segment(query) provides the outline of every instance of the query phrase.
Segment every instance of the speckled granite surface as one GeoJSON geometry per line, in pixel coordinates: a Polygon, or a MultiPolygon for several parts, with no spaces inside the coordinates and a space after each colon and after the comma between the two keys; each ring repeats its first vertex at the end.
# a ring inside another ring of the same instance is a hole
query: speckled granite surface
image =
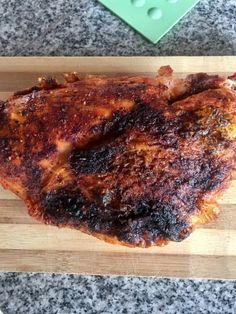
{"type": "MultiPolygon", "coordinates": [[[[172,30],[156,45],[150,43],[105,9],[94,0],[26,0],[22,1],[10,0],[0,0],[0,55],[14,56],[19,55],[236,55],[236,0],[203,0],[172,30]]],[[[236,282],[219,281],[163,279],[128,277],[101,277],[69,275],[30,274],[1,273],[0,278],[0,308],[4,314],[21,314],[56,313],[60,314],[81,313],[183,313],[188,314],[197,313],[232,314],[236,313],[236,282]]]]}
{"type": "Polygon", "coordinates": [[[84,313],[88,314],[103,313],[125,314],[172,313],[197,314],[205,313],[217,314],[232,314],[236,313],[236,303],[235,297],[236,283],[220,281],[178,280],[148,278],[84,276],[66,275],[23,274],[19,275],[9,274],[4,274],[0,276],[0,304],[2,304],[2,312],[8,314],[33,314],[37,313],[61,314],[84,313]]]}
{"type": "Polygon", "coordinates": [[[225,55],[236,54],[236,0],[203,0],[156,45],[149,42],[104,8],[95,0],[26,0],[22,1],[10,0],[0,0],[0,55],[225,55]]]}

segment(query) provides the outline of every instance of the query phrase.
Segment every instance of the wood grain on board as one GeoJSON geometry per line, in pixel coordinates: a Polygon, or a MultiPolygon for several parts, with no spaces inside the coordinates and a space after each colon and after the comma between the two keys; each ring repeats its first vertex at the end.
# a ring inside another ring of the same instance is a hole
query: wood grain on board
{"type": "MultiPolygon", "coordinates": [[[[218,219],[205,226],[201,226],[187,239],[180,243],[171,243],[167,246],[146,249],[115,246],[96,239],[79,231],[66,228],[60,229],[56,227],[43,225],[29,217],[24,203],[10,192],[0,188],[0,271],[66,272],[88,274],[137,275],[148,275],[164,277],[217,278],[230,279],[236,279],[236,177],[235,174],[232,183],[220,201],[221,212],[218,219]]],[[[170,64],[178,75],[184,76],[189,73],[200,72],[218,73],[223,76],[236,71],[236,57],[11,57],[1,57],[0,62],[0,99],[5,99],[14,92],[37,84],[37,78],[46,74],[56,75],[61,80],[61,73],[73,71],[83,74],[88,73],[97,73],[113,75],[124,73],[132,73],[154,75],[160,66],[170,64]]]]}

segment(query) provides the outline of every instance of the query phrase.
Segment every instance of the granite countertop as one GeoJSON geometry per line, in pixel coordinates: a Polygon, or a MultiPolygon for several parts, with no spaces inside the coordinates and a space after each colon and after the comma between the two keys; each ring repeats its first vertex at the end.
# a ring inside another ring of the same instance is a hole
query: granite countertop
{"type": "Polygon", "coordinates": [[[236,4],[235,0],[203,0],[184,18],[156,45],[149,42],[102,6],[95,0],[27,0],[19,2],[14,0],[0,0],[0,55],[14,56],[20,55],[144,55],[236,55],[236,4]]]}
{"type": "MultiPolygon", "coordinates": [[[[0,55],[8,56],[25,55],[175,55],[236,55],[236,0],[203,0],[164,37],[157,45],[150,43],[94,0],[29,0],[21,1],[20,6],[18,1],[12,0],[0,0],[0,55]]],[[[236,313],[236,281],[189,280],[127,277],[114,277],[42,274],[32,274],[0,273],[0,308],[4,314],[67,313],[173,313],[218,313],[231,314],[236,313]]]]}

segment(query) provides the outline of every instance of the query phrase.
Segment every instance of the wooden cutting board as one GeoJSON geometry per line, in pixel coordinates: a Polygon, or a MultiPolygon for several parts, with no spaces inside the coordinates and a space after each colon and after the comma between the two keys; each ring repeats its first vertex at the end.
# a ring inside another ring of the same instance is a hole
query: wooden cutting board
{"type": "MultiPolygon", "coordinates": [[[[218,220],[198,229],[186,240],[181,243],[172,243],[163,248],[134,249],[108,244],[75,230],[65,229],[40,224],[28,216],[24,204],[13,194],[5,190],[0,189],[0,271],[9,271],[54,272],[80,273],[85,274],[150,275],[169,277],[190,277],[236,279],[236,176],[230,188],[225,194],[220,203],[222,211],[218,220]]],[[[36,78],[45,74],[54,74],[61,78],[60,73],[74,71],[81,73],[107,73],[114,75],[121,73],[143,73],[154,74],[159,66],[169,64],[173,67],[178,75],[184,75],[188,73],[201,72],[217,73],[225,75],[236,71],[236,57],[97,57],[31,57],[14,57],[2,57],[0,61],[0,99],[4,99],[14,91],[23,89],[36,84],[36,78]]]]}

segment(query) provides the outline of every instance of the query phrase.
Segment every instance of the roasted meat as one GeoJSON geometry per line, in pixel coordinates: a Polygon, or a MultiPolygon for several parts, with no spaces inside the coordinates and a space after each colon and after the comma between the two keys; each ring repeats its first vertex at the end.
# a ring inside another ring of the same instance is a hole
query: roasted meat
{"type": "Polygon", "coordinates": [[[126,76],[122,77],[88,76],[80,78],[74,73],[65,75],[65,83],[59,84],[54,78],[40,78],[38,86],[16,93],[6,101],[0,103],[0,178],[2,185],[15,193],[25,201],[30,215],[47,224],[72,227],[110,242],[135,247],[145,247],[165,244],[169,241],[180,241],[186,238],[198,224],[207,222],[215,218],[218,213],[217,200],[229,184],[235,166],[236,154],[236,92],[235,75],[227,79],[215,75],[199,74],[190,75],[185,78],[176,78],[169,66],[160,68],[157,77],[126,76]]]}

